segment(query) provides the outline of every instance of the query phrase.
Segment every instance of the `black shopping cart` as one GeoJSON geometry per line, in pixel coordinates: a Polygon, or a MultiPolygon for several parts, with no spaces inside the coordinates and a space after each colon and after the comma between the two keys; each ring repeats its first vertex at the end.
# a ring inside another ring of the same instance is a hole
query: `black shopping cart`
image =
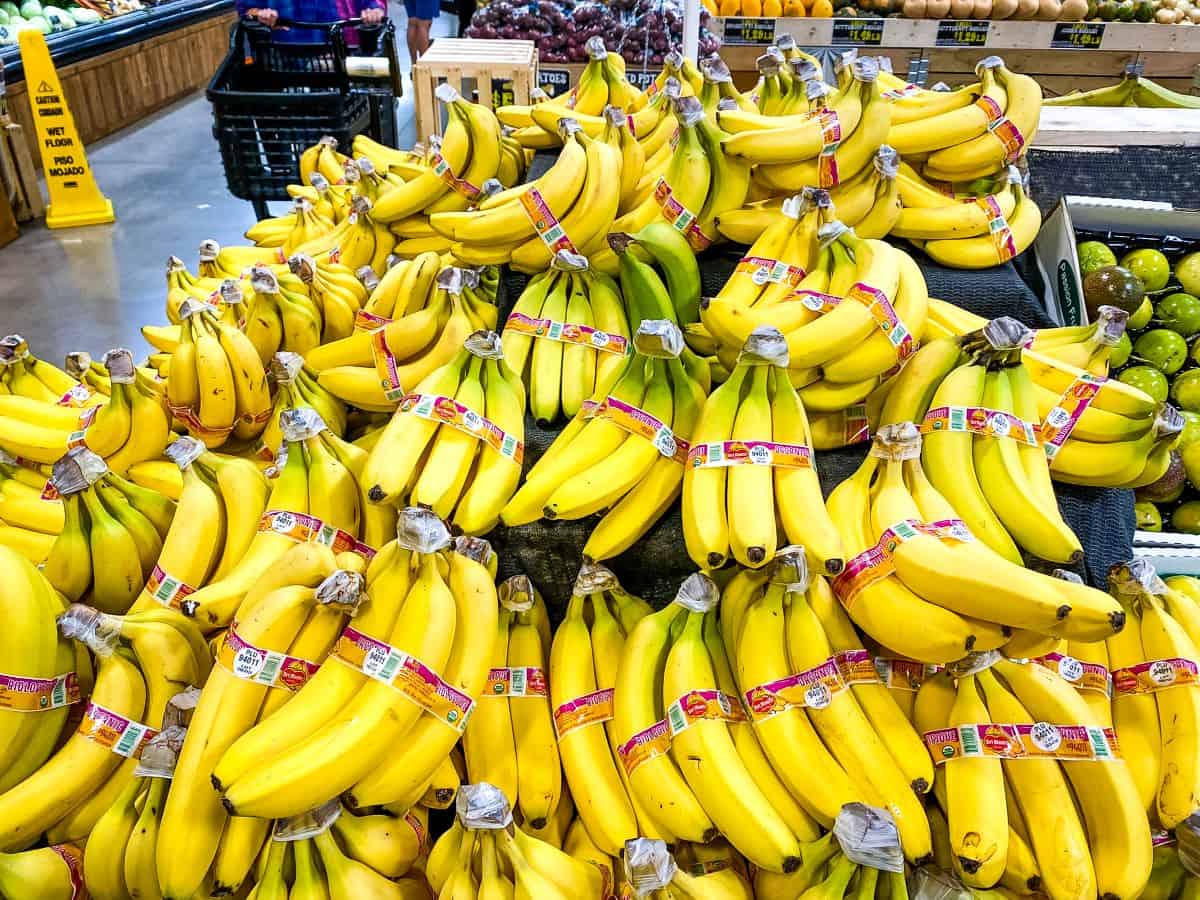
{"type": "Polygon", "coordinates": [[[326,134],[335,138],[343,152],[348,152],[354,136],[363,133],[389,146],[397,145],[396,99],[402,94],[393,23],[389,19],[372,27],[357,19],[328,23],[310,23],[280,19],[276,25],[318,30],[328,38],[320,43],[293,43],[272,40],[272,30],[251,19],[237,22],[232,30],[229,52],[208,86],[207,95],[213,107],[213,133],[218,142],[229,190],[234,196],[251,201],[259,219],[267,217],[267,201],[288,199],[287,185],[299,183],[299,156],[326,134]],[[347,55],[377,58],[388,63],[386,77],[355,76],[347,71],[347,55]],[[348,51],[344,31],[348,27],[357,27],[361,46],[348,51]]]}

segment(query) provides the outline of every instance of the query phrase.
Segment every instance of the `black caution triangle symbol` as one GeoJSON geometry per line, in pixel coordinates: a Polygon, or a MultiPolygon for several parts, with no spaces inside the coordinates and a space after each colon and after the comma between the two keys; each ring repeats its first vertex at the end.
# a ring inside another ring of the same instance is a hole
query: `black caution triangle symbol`
{"type": "Polygon", "coordinates": [[[54,93],[55,90],[47,81],[43,80],[39,85],[37,89],[37,93],[54,93]]]}

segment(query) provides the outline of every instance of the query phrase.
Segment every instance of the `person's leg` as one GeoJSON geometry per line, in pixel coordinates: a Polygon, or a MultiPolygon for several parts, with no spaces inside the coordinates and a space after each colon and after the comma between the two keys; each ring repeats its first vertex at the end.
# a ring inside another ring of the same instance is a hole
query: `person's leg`
{"type": "Polygon", "coordinates": [[[415,39],[409,50],[415,49],[414,63],[419,56],[425,53],[428,49],[431,42],[430,37],[431,21],[428,19],[416,19],[410,20],[410,24],[415,26],[415,39]]]}
{"type": "Polygon", "coordinates": [[[423,48],[418,49],[418,40],[419,32],[417,18],[419,10],[416,0],[404,0],[404,4],[407,15],[406,39],[411,61],[415,65],[420,52],[423,52],[423,48]]]}
{"type": "Polygon", "coordinates": [[[464,37],[466,30],[469,26],[472,17],[477,5],[476,0],[456,0],[456,11],[458,19],[458,37],[464,37]]]}

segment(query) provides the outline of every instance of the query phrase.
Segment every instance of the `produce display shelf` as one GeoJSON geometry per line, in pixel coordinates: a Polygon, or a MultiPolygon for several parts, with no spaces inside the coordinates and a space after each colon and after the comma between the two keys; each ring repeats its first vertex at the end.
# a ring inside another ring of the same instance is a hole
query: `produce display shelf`
{"type": "Polygon", "coordinates": [[[727,18],[712,18],[709,28],[724,40],[723,56],[739,48],[769,45],[777,35],[791,34],[799,46],[843,46],[923,49],[928,48],[966,48],[982,50],[1049,50],[1157,52],[1178,51],[1200,54],[1200,31],[1193,26],[1111,22],[1051,22],[1035,21],[937,20],[894,18],[776,18],[727,18]]]}
{"type": "MultiPolygon", "coordinates": [[[[47,42],[55,65],[61,67],[142,42],[151,38],[218,15],[234,11],[234,0],[168,0],[157,6],[119,16],[102,22],[48,35],[47,42]]],[[[0,49],[0,60],[3,64],[5,80],[10,85],[23,81],[24,75],[19,49],[15,44],[0,49]]]]}

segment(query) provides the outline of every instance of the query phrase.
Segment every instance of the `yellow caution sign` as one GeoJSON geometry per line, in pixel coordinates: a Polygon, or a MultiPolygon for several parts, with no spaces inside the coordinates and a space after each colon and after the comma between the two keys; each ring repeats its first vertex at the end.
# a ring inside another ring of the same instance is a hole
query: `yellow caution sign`
{"type": "Polygon", "coordinates": [[[30,105],[41,153],[50,199],[46,214],[46,225],[51,228],[59,228],[111,223],[115,219],[112,202],[100,192],[91,171],[70,110],[65,98],[43,34],[30,27],[19,32],[19,43],[30,105]]]}

